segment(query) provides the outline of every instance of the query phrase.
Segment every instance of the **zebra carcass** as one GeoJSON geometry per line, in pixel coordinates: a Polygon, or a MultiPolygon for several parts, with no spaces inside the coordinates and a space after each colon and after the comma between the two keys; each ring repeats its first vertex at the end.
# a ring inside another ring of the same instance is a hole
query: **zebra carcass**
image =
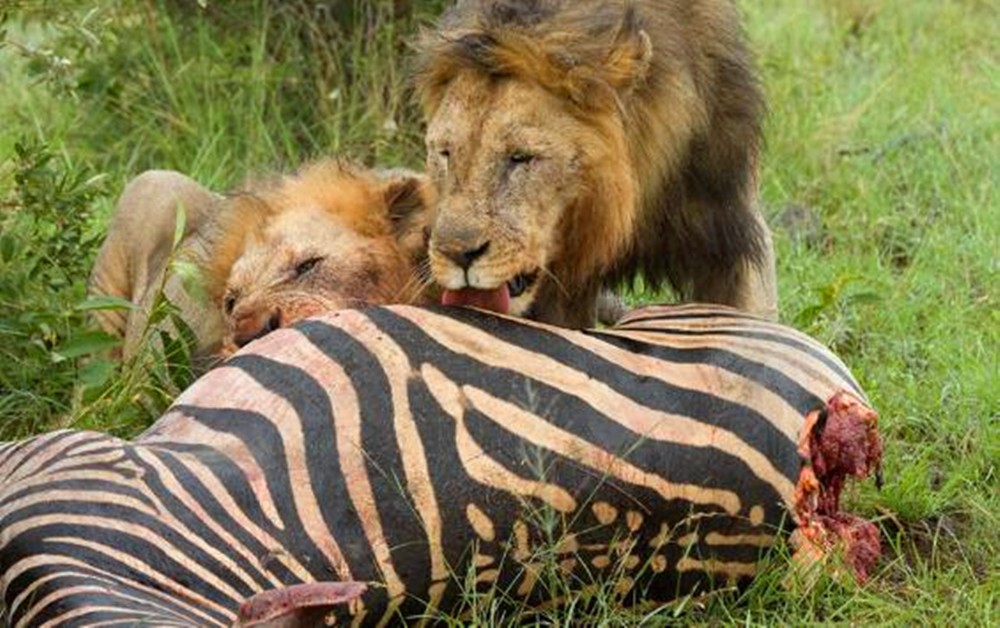
{"type": "Polygon", "coordinates": [[[9,623],[147,623],[162,625],[275,625],[330,614],[364,624],[461,611],[470,589],[529,606],[553,600],[553,572],[568,589],[608,585],[624,601],[667,600],[681,594],[748,580],[776,539],[791,531],[796,556],[810,561],[838,551],[857,578],[866,579],[879,553],[878,533],[872,524],[839,510],[839,495],[846,477],[864,477],[877,468],[881,450],[875,415],[848,369],[819,343],[787,327],[716,306],[649,307],[636,311],[609,330],[572,331],[468,309],[395,306],[343,311],[314,318],[256,341],[194,384],[153,427],[131,442],[92,432],[62,430],[0,448],[0,585],[9,623]]]}

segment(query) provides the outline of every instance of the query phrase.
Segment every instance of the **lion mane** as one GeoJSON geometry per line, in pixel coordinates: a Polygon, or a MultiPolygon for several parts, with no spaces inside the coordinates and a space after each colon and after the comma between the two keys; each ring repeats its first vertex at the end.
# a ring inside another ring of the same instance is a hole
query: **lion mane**
{"type": "Polygon", "coordinates": [[[592,169],[577,202],[562,218],[560,259],[553,263],[553,272],[570,296],[595,295],[598,288],[643,279],[646,287],[655,289],[669,283],[686,298],[740,305],[741,278],[755,267],[764,278],[764,309],[775,308],[770,234],[756,206],[757,164],[762,141],[763,96],[734,6],[727,0],[568,1],[546,0],[470,0],[459,3],[443,16],[437,28],[422,32],[415,67],[415,87],[429,118],[435,114],[450,83],[461,73],[470,71],[493,80],[522,80],[540,86],[559,97],[574,115],[600,131],[603,168],[592,169]]]}

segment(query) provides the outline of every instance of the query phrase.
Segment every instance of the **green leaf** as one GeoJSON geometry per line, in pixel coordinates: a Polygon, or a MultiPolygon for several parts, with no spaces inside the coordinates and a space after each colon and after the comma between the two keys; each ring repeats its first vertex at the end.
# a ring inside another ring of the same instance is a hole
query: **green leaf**
{"type": "Polygon", "coordinates": [[[173,248],[176,249],[184,238],[186,226],[186,213],[182,203],[178,203],[176,214],[176,219],[173,240],[173,248]]]}
{"type": "Polygon", "coordinates": [[[84,365],[79,372],[79,381],[85,388],[90,389],[100,388],[110,381],[112,377],[117,371],[117,363],[109,360],[93,360],[84,365]]]}
{"type": "Polygon", "coordinates": [[[88,331],[73,336],[57,351],[52,354],[54,362],[93,354],[120,346],[122,339],[100,331],[88,331]]]}
{"type": "Polygon", "coordinates": [[[172,272],[179,277],[184,290],[194,301],[204,304],[208,303],[208,296],[200,269],[198,265],[192,261],[181,259],[175,259],[171,266],[172,272]]]}
{"type": "Polygon", "coordinates": [[[13,259],[16,249],[16,241],[13,235],[5,232],[0,238],[0,257],[4,262],[8,262],[13,259]]]}
{"type": "Polygon", "coordinates": [[[163,348],[163,353],[165,358],[168,363],[176,359],[177,355],[183,352],[183,344],[172,334],[165,330],[162,329],[157,331],[163,348]]]}
{"type": "Polygon", "coordinates": [[[183,340],[175,337],[161,329],[160,336],[164,351],[166,371],[170,381],[179,391],[184,389],[194,380],[190,366],[190,358],[183,340]]]}
{"type": "Polygon", "coordinates": [[[175,328],[181,341],[183,342],[185,350],[185,355],[189,357],[193,354],[197,347],[198,343],[198,338],[194,331],[186,321],[180,316],[179,312],[171,312],[169,316],[171,322],[175,328]]]}
{"type": "Polygon", "coordinates": [[[147,327],[151,330],[167,319],[170,313],[177,310],[177,306],[173,304],[162,290],[155,295],[147,323],[147,327]]]}
{"type": "Polygon", "coordinates": [[[827,305],[821,304],[815,304],[802,309],[794,318],[795,326],[800,329],[807,329],[811,327],[825,310],[827,305]]]}
{"type": "Polygon", "coordinates": [[[109,296],[104,295],[102,296],[93,296],[74,306],[74,310],[79,311],[110,310],[134,310],[139,307],[130,301],[119,297],[109,296]]]}

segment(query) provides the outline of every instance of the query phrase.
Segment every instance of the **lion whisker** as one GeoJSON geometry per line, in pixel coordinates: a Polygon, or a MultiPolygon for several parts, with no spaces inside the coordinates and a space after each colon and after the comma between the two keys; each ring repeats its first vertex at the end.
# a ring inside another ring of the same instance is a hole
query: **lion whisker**
{"type": "Polygon", "coordinates": [[[562,294],[566,299],[571,298],[570,292],[568,290],[555,274],[545,267],[539,267],[539,271],[543,276],[548,277],[562,294]]]}
{"type": "Polygon", "coordinates": [[[390,303],[414,303],[418,301],[423,297],[425,293],[434,283],[432,279],[419,273],[414,273],[408,279],[393,296],[390,303]]]}

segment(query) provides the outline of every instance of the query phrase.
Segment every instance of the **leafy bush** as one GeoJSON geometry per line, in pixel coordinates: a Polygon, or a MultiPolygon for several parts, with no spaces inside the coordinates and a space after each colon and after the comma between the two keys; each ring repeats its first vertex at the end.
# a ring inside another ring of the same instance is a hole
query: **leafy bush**
{"type": "Polygon", "coordinates": [[[58,352],[76,341],[84,326],[82,313],[73,306],[83,298],[85,287],[83,279],[89,271],[93,246],[98,234],[92,223],[94,202],[108,194],[101,178],[85,167],[75,168],[58,163],[47,146],[25,140],[15,144],[13,192],[2,200],[4,211],[0,219],[0,356],[9,367],[0,369],[0,413],[6,420],[0,424],[0,439],[45,426],[57,415],[68,411],[76,372],[74,363],[58,352]]]}

